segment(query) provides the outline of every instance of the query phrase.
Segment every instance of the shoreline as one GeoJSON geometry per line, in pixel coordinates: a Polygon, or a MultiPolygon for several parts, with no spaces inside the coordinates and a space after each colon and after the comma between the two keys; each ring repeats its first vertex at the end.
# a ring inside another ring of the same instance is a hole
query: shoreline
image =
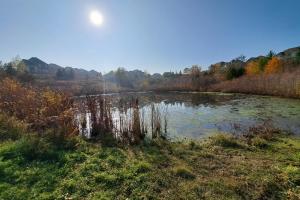
{"type": "MultiPolygon", "coordinates": [[[[2,140],[0,150],[0,199],[7,199],[124,199],[128,198],[133,199],[178,199],[182,198],[195,199],[246,199],[276,199],[299,198],[300,166],[299,152],[300,148],[300,137],[278,133],[271,134],[259,132],[249,140],[238,138],[231,135],[218,134],[204,140],[173,142],[161,140],[146,141],[136,146],[107,146],[95,141],[88,141],[78,137],[57,141],[46,136],[39,138],[29,135],[7,140],[2,140]]],[[[0,133],[10,133],[9,129],[3,130],[3,124],[0,123],[0,133]]]]}

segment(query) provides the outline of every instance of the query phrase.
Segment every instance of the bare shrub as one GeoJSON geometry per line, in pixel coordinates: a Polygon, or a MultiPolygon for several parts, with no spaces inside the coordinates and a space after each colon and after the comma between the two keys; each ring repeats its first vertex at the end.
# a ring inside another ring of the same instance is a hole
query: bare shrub
{"type": "Polygon", "coordinates": [[[248,130],[244,131],[243,134],[239,135],[239,140],[240,138],[242,142],[243,141],[248,145],[249,145],[260,148],[260,149],[264,149],[269,147],[269,141],[271,141],[275,139],[278,135],[284,133],[272,125],[271,121],[267,120],[261,124],[253,126],[248,128],[248,130]]]}

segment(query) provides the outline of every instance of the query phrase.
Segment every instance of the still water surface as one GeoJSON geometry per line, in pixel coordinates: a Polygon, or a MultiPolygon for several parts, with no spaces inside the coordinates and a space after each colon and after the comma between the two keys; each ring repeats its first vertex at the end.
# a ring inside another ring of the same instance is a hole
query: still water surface
{"type": "Polygon", "coordinates": [[[217,132],[242,132],[251,126],[260,124],[266,121],[268,121],[278,128],[290,131],[296,134],[300,134],[300,100],[265,96],[234,94],[212,93],[171,92],[160,93],[149,92],[145,93],[135,93],[109,94],[116,104],[119,99],[125,99],[138,98],[140,103],[140,108],[146,112],[146,120],[147,118],[147,113],[150,109],[152,102],[162,110],[167,111],[168,127],[168,136],[172,138],[201,138],[217,132]]]}

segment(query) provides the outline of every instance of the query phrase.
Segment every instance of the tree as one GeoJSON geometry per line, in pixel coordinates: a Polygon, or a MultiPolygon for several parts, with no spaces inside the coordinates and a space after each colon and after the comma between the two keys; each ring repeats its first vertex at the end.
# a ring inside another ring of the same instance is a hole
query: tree
{"type": "Polygon", "coordinates": [[[266,66],[265,69],[264,73],[267,74],[277,73],[282,72],[283,68],[283,62],[279,59],[275,57],[274,57],[270,60],[269,61],[266,66]]]}
{"type": "Polygon", "coordinates": [[[0,60],[0,76],[1,78],[6,77],[10,77],[16,79],[22,83],[27,82],[33,82],[34,80],[34,79],[33,75],[30,74],[26,65],[21,59],[19,56],[17,56],[13,58],[12,59],[10,62],[3,64],[0,60]]]}
{"type": "Polygon", "coordinates": [[[259,65],[257,61],[253,61],[249,62],[246,66],[246,74],[249,75],[256,75],[260,74],[261,70],[260,71],[259,65]]]}
{"type": "Polygon", "coordinates": [[[58,69],[56,73],[56,79],[61,80],[70,80],[74,79],[74,70],[71,68],[64,68],[62,69],[58,69]]]}
{"type": "Polygon", "coordinates": [[[260,72],[263,72],[265,70],[265,66],[266,66],[268,62],[271,58],[267,57],[263,57],[259,59],[257,65],[258,63],[258,65],[260,72]]]}
{"type": "Polygon", "coordinates": [[[126,69],[124,68],[119,67],[115,73],[115,76],[117,81],[119,85],[120,86],[124,87],[133,88],[133,85],[129,79],[127,73],[126,69]]]}
{"type": "Polygon", "coordinates": [[[5,73],[4,68],[1,60],[0,63],[0,78],[3,79],[1,78],[5,77],[5,73]]]}
{"type": "Polygon", "coordinates": [[[300,49],[299,49],[296,55],[295,59],[297,64],[300,64],[300,49]]]}
{"type": "Polygon", "coordinates": [[[199,77],[201,73],[201,67],[198,65],[193,65],[190,70],[191,75],[194,77],[199,77]]]}
{"type": "Polygon", "coordinates": [[[225,70],[225,63],[223,62],[219,62],[221,63],[218,63],[210,65],[209,69],[209,73],[212,74],[222,74],[225,70]]]}
{"type": "Polygon", "coordinates": [[[244,62],[246,61],[246,56],[245,55],[241,55],[234,60],[236,60],[244,62]]]}
{"type": "Polygon", "coordinates": [[[190,67],[189,69],[188,67],[184,69],[183,72],[185,74],[190,74],[190,67]]]}
{"type": "Polygon", "coordinates": [[[163,73],[163,77],[168,78],[174,78],[175,77],[175,73],[170,71],[171,72],[165,72],[163,73]]]}
{"type": "Polygon", "coordinates": [[[19,61],[17,65],[16,63],[16,69],[18,73],[24,73],[28,72],[27,67],[25,63],[21,61],[20,63],[19,61]]]}
{"type": "Polygon", "coordinates": [[[10,76],[16,76],[17,72],[15,68],[13,67],[11,63],[7,63],[3,65],[5,66],[3,67],[6,74],[10,76]]]}
{"type": "Polygon", "coordinates": [[[265,56],[269,59],[270,59],[274,57],[276,53],[272,50],[270,50],[268,54],[265,56]]]}
{"type": "Polygon", "coordinates": [[[244,75],[245,71],[245,69],[243,68],[239,68],[229,67],[226,72],[226,78],[227,80],[231,80],[235,78],[237,78],[243,75],[244,75]]]}

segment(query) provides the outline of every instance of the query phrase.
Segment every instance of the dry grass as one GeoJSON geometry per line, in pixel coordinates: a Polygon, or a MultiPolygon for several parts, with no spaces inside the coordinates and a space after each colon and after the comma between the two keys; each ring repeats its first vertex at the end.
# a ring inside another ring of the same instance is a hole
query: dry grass
{"type": "Polygon", "coordinates": [[[300,70],[296,70],[298,71],[280,73],[268,75],[246,76],[230,81],[221,82],[210,87],[210,91],[230,92],[245,93],[253,94],[270,95],[288,97],[300,98],[300,70]]]}
{"type": "MultiPolygon", "coordinates": [[[[206,140],[194,141],[189,143],[181,142],[170,142],[163,140],[156,140],[125,148],[104,146],[98,143],[90,143],[78,138],[72,142],[73,145],[58,147],[46,138],[23,137],[13,141],[9,139],[0,142],[0,199],[127,199],[254,199],[299,199],[300,171],[300,138],[279,134],[274,134],[267,142],[268,148],[262,148],[235,137],[233,143],[230,136],[223,136],[219,135],[206,140]]],[[[264,134],[256,134],[261,139],[264,134]]],[[[2,128],[1,121],[0,132],[2,128]]]]}

